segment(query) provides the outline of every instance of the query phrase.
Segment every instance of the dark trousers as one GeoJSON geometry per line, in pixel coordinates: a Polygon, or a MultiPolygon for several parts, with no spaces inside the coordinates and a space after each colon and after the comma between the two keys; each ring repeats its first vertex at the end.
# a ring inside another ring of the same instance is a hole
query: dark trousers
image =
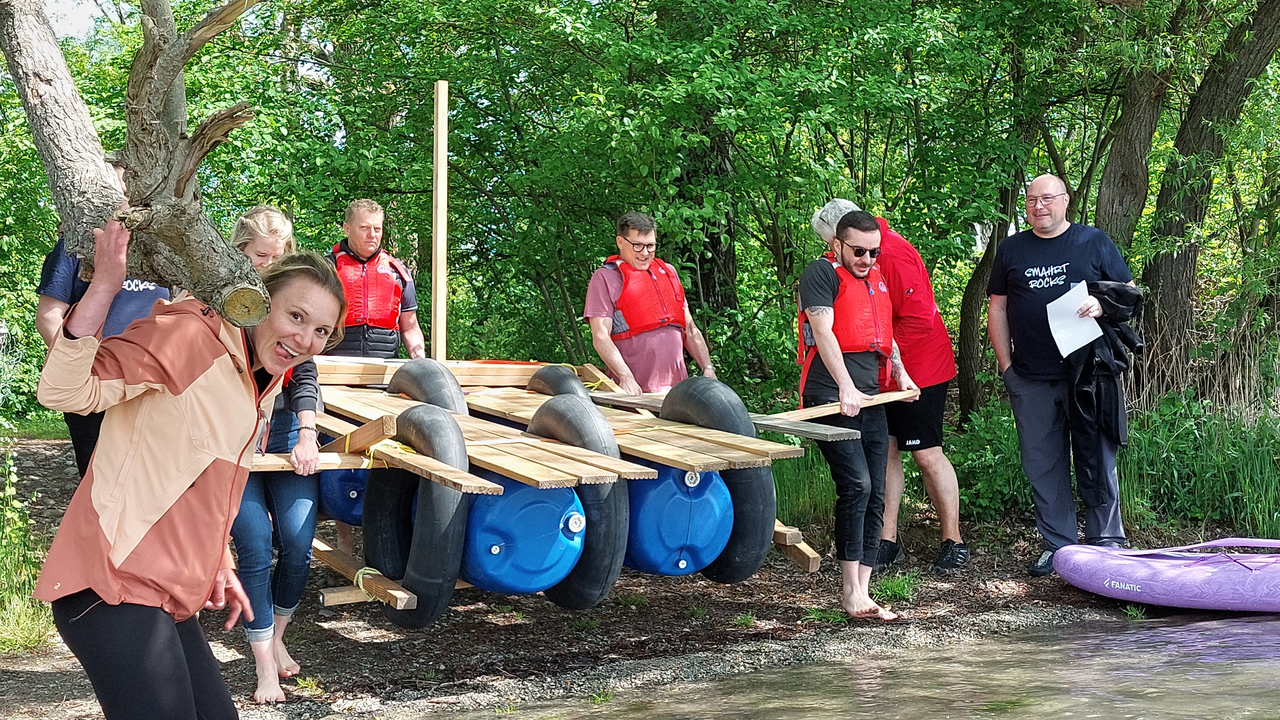
{"type": "MultiPolygon", "coordinates": [[[[837,560],[854,561],[873,565],[876,560],[883,523],[885,475],[888,452],[888,432],[884,406],[863,409],[857,416],[850,417],[838,414],[814,421],[834,426],[859,430],[862,434],[861,439],[816,443],[829,466],[837,494],[835,509],[835,540],[837,560]]],[[[834,398],[816,398],[805,397],[803,407],[811,407],[835,401],[834,398]]]]}
{"type": "Polygon", "coordinates": [[[195,617],[179,622],[159,608],[131,604],[109,605],[90,589],[53,601],[52,608],[55,624],[67,645],[80,662],[88,676],[107,720],[234,720],[239,716],[220,672],[220,668],[195,617]]]}
{"type": "Polygon", "coordinates": [[[64,413],[64,419],[68,428],[80,477],[83,479],[87,472],[92,455],[97,443],[104,413],[99,412],[86,415],[81,415],[70,413],[64,413]]]}

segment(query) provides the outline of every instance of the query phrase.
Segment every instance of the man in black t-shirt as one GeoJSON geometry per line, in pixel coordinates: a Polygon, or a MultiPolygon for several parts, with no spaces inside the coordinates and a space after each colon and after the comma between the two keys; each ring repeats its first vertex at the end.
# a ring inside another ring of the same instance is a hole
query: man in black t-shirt
{"type": "MultiPolygon", "coordinates": [[[[1023,468],[1032,486],[1036,523],[1042,537],[1043,551],[1029,572],[1040,577],[1053,572],[1053,553],[1062,546],[1078,543],[1076,508],[1072,488],[1067,376],[1062,357],[1050,332],[1046,307],[1078,283],[1102,280],[1132,283],[1132,276],[1114,243],[1100,229],[1067,222],[1068,190],[1060,178],[1042,174],[1029,185],[1026,198],[1027,219],[1032,228],[1009,237],[1000,244],[989,282],[988,332],[1016,420],[1023,468]]],[[[1085,543],[1118,547],[1126,541],[1120,514],[1115,443],[1103,438],[1101,459],[1112,500],[1085,510],[1085,543]]],[[[1100,317],[1103,311],[1097,299],[1089,296],[1077,312],[1082,317],[1100,317]]]]}
{"type": "Polygon", "coordinates": [[[862,402],[879,391],[880,364],[887,363],[898,386],[905,390],[916,388],[901,362],[898,349],[892,338],[892,306],[886,284],[874,264],[880,253],[881,231],[875,217],[860,210],[847,213],[837,225],[833,252],[810,263],[800,278],[800,330],[804,364],[800,392],[805,408],[839,401],[841,413],[822,420],[829,424],[861,431],[860,439],[818,443],[836,486],[835,529],[836,551],[842,578],[841,606],[851,617],[893,620],[898,616],[874,602],[868,594],[869,578],[877,557],[884,506],[884,485],[888,446],[888,428],[883,405],[863,409],[862,402]]]}

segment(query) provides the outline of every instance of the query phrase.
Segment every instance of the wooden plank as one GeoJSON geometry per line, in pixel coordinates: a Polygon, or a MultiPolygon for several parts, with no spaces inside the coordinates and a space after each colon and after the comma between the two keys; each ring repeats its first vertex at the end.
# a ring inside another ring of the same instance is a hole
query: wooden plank
{"type": "Polygon", "coordinates": [[[389,414],[370,421],[351,432],[344,434],[320,448],[321,452],[361,453],[381,441],[393,437],[396,433],[396,416],[389,414]]]}
{"type": "Polygon", "coordinates": [[[590,394],[593,402],[618,408],[637,410],[645,410],[655,413],[660,413],[665,393],[649,393],[638,396],[615,392],[608,393],[594,392],[590,394]]]}
{"type": "Polygon", "coordinates": [[[446,346],[448,285],[447,281],[448,265],[448,150],[449,86],[447,80],[437,80],[434,84],[432,215],[431,318],[430,356],[437,361],[443,361],[447,358],[446,346]]]}
{"type": "Polygon", "coordinates": [[[623,391],[621,387],[607,375],[604,371],[590,363],[586,363],[578,369],[578,373],[581,379],[586,383],[595,384],[596,389],[602,389],[607,392],[622,393],[623,391]]]}
{"type": "Polygon", "coordinates": [[[360,426],[343,418],[336,417],[327,413],[317,413],[316,418],[316,424],[318,429],[322,432],[330,436],[339,437],[355,431],[360,426]]]}
{"type": "Polygon", "coordinates": [[[751,419],[757,430],[768,431],[822,441],[836,441],[861,438],[861,434],[859,430],[850,429],[803,421],[777,420],[772,416],[767,415],[751,414],[751,419]]]}
{"type": "MultiPolygon", "coordinates": [[[[772,414],[770,417],[777,419],[801,421],[838,414],[840,410],[840,402],[835,402],[813,407],[772,414]]],[[[861,402],[861,407],[871,407],[886,404],[890,402],[910,400],[919,397],[920,391],[916,389],[880,393],[861,402]]]]}
{"type": "Polygon", "coordinates": [[[821,556],[803,541],[793,545],[782,545],[778,547],[789,559],[803,570],[810,573],[818,571],[821,563],[821,556]]]}
{"type": "Polygon", "coordinates": [[[805,453],[804,447],[783,444],[757,438],[703,428],[696,426],[682,424],[674,427],[663,426],[665,430],[675,433],[684,434],[728,447],[763,455],[772,460],[802,457],[805,453]]]}
{"type": "Polygon", "coordinates": [[[474,464],[514,480],[539,488],[549,488],[572,487],[577,484],[577,477],[492,446],[467,447],[469,460],[474,464]]]}
{"type": "MultiPolygon", "coordinates": [[[[383,468],[387,466],[385,462],[373,460],[363,454],[355,453],[322,452],[320,454],[318,470],[383,468]]],[[[251,472],[272,472],[293,471],[293,467],[290,461],[290,455],[286,453],[254,455],[251,472]]]]}
{"type": "Polygon", "coordinates": [[[672,432],[665,430],[654,430],[644,434],[646,439],[654,440],[729,461],[729,469],[742,469],[769,466],[771,461],[767,456],[733,448],[704,440],[693,435],[672,432]]]}
{"type": "MultiPolygon", "coordinates": [[[[372,574],[366,574],[362,584],[369,594],[396,609],[403,610],[416,609],[417,597],[391,580],[376,572],[372,574]]],[[[313,538],[312,544],[315,557],[329,567],[353,582],[357,573],[363,566],[348,554],[335,550],[319,538],[313,538]]]]}
{"type": "Polygon", "coordinates": [[[774,544],[781,545],[795,545],[803,541],[803,535],[799,529],[782,524],[780,520],[775,519],[775,526],[773,538],[774,544]]]}
{"type": "Polygon", "coordinates": [[[556,442],[547,442],[543,439],[543,444],[539,446],[542,450],[589,465],[596,467],[625,479],[656,479],[658,470],[601,454],[584,449],[556,442]]]}
{"type": "Polygon", "coordinates": [[[616,473],[608,471],[592,463],[583,462],[567,455],[552,452],[551,448],[557,444],[553,441],[539,442],[530,437],[524,445],[518,448],[508,448],[509,451],[519,453],[520,457],[575,476],[577,484],[599,484],[615,482],[620,476],[616,473]]]}
{"type": "Polygon", "coordinates": [[[717,471],[729,469],[729,461],[665,443],[647,439],[644,432],[616,437],[620,452],[685,470],[699,472],[717,471]]]}
{"type": "Polygon", "coordinates": [[[389,465],[404,469],[463,493],[475,494],[502,495],[501,486],[452,467],[436,459],[401,449],[385,442],[370,449],[375,459],[383,460],[389,465]]]}

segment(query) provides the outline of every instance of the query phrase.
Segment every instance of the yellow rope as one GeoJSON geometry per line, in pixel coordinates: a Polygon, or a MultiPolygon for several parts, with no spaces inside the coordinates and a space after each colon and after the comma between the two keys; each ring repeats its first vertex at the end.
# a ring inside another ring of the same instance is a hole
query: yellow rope
{"type": "Polygon", "coordinates": [[[370,601],[376,599],[369,591],[364,588],[364,578],[371,576],[381,576],[381,573],[372,567],[365,566],[359,569],[355,574],[354,580],[355,586],[361,590],[370,601]]]}

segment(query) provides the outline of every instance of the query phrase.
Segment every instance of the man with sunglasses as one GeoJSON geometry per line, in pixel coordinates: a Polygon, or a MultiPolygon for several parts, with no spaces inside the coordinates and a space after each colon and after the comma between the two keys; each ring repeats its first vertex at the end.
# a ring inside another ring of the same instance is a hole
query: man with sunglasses
{"type": "Polygon", "coordinates": [[[884,506],[884,486],[888,447],[888,430],[883,405],[862,409],[862,402],[878,392],[886,373],[903,389],[915,389],[893,340],[892,307],[888,287],[874,264],[881,251],[881,228],[874,216],[859,210],[843,215],[836,227],[834,250],[809,264],[801,275],[798,325],[802,369],[800,387],[802,406],[810,407],[839,401],[841,413],[822,420],[828,424],[860,431],[860,439],[817,443],[828,464],[837,490],[835,513],[835,544],[842,577],[841,606],[851,617],[893,620],[898,616],[869,598],[870,575],[877,557],[884,506]]]}
{"type": "Polygon", "coordinates": [[[656,256],[656,223],[644,213],[630,212],[618,219],[616,241],[618,254],[608,258],[603,266],[595,271],[589,283],[584,314],[591,328],[593,345],[605,364],[609,375],[629,394],[637,395],[647,392],[664,392],[688,376],[683,354],[686,349],[708,377],[716,377],[705,338],[694,322],[675,268],[656,256]]]}
{"type": "MultiPolygon", "coordinates": [[[[885,505],[879,552],[872,572],[878,572],[907,558],[906,553],[899,541],[897,521],[905,486],[902,455],[909,451],[921,471],[924,487],[939,518],[941,543],[931,571],[941,575],[966,565],[971,555],[962,537],[959,519],[958,477],[943,448],[944,411],[950,382],[957,372],[951,340],[936,303],[927,268],[917,250],[903,236],[889,228],[887,219],[876,217],[881,233],[881,255],[874,266],[884,277],[893,307],[893,333],[906,370],[922,391],[917,402],[894,402],[885,406],[888,429],[888,463],[885,479],[885,505]]],[[[840,218],[859,207],[847,200],[836,198],[814,213],[812,228],[835,252],[835,230],[840,218]]]]}
{"type": "MultiPolygon", "coordinates": [[[[1023,468],[1031,484],[1037,526],[1042,537],[1042,553],[1028,571],[1038,577],[1054,573],[1053,556],[1058,548],[1078,542],[1076,507],[1072,486],[1067,371],[1049,327],[1046,307],[1077,283],[1102,280],[1133,284],[1133,277],[1115,245],[1102,230],[1066,221],[1069,196],[1064,181],[1054,175],[1041,175],[1033,180],[1026,193],[1026,216],[1030,228],[1000,242],[989,282],[988,333],[1016,420],[1023,468]]],[[[1109,499],[1085,511],[1085,543],[1119,548],[1126,540],[1120,513],[1115,443],[1104,437],[1101,443],[1102,458],[1076,458],[1076,463],[1100,461],[1109,499]]],[[[1100,317],[1103,311],[1098,299],[1090,295],[1077,311],[1080,317],[1100,317]]]]}

